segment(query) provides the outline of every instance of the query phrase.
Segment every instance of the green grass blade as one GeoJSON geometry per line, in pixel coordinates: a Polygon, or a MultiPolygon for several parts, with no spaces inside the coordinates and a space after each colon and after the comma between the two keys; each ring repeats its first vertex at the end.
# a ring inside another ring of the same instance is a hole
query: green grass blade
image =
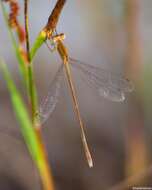
{"type": "Polygon", "coordinates": [[[39,48],[41,47],[46,40],[47,36],[47,32],[46,34],[45,30],[42,30],[37,37],[32,47],[30,53],[30,57],[32,61],[34,57],[39,48]]]}
{"type": "Polygon", "coordinates": [[[46,163],[46,157],[43,150],[43,145],[40,139],[35,130],[32,126],[32,123],[30,119],[27,111],[23,101],[11,77],[6,65],[3,63],[0,64],[0,65],[2,69],[4,77],[6,81],[7,85],[10,95],[13,107],[20,125],[22,134],[29,150],[32,157],[36,165],[39,170],[40,174],[41,177],[46,190],[52,190],[54,189],[53,185],[53,181],[51,177],[47,174],[49,173],[47,164],[46,163]]]}
{"type": "Polygon", "coordinates": [[[37,94],[36,87],[34,81],[33,69],[32,68],[32,63],[30,63],[28,69],[28,92],[30,103],[32,118],[32,123],[35,124],[37,123],[36,118],[37,107],[38,105],[37,94]]]}
{"type": "Polygon", "coordinates": [[[6,81],[7,85],[11,98],[11,99],[16,116],[20,124],[22,133],[30,151],[34,159],[38,161],[40,157],[39,156],[39,149],[37,146],[37,141],[35,133],[31,122],[28,114],[26,110],[25,106],[19,93],[13,81],[5,64],[3,63],[1,63],[1,67],[3,71],[4,77],[6,81]]]}

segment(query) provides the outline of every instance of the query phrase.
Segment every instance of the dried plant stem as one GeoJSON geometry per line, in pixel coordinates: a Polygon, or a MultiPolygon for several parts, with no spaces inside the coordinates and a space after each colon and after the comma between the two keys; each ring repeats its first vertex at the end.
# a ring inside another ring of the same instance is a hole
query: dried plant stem
{"type": "Polygon", "coordinates": [[[48,19],[47,25],[45,26],[45,30],[46,30],[48,34],[48,38],[51,38],[52,34],[55,30],[59,19],[61,14],[61,12],[66,2],[66,0],[58,0],[53,10],[48,19]]]}
{"type": "Polygon", "coordinates": [[[31,62],[30,55],[30,48],[29,33],[29,29],[28,25],[29,27],[28,20],[28,8],[29,0],[24,0],[24,14],[25,28],[26,42],[26,47],[28,60],[29,64],[31,62]]]}
{"type": "MultiPolygon", "coordinates": [[[[131,97],[130,102],[130,106],[128,112],[129,113],[131,112],[132,114],[128,114],[128,121],[125,133],[126,147],[126,176],[129,176],[135,174],[141,170],[147,167],[148,153],[147,151],[145,138],[144,133],[144,112],[142,103],[139,100],[137,94],[133,94],[135,95],[131,97]]],[[[142,54],[141,50],[142,50],[140,35],[139,31],[140,25],[139,27],[140,13],[140,4],[141,2],[137,0],[125,0],[125,11],[126,9],[125,18],[125,25],[127,41],[126,56],[126,70],[130,76],[130,77],[136,86],[137,89],[140,88],[141,72],[142,59],[142,54]]]]}
{"type": "Polygon", "coordinates": [[[144,179],[152,174],[152,164],[150,167],[142,171],[137,174],[130,177],[118,184],[109,189],[110,190],[121,190],[130,189],[134,186],[139,185],[136,183],[142,182],[144,179]]]}

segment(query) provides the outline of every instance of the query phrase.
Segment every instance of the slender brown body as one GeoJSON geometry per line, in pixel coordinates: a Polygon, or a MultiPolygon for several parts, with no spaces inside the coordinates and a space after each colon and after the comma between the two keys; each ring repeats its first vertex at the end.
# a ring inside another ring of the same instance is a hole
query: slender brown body
{"type": "Polygon", "coordinates": [[[79,106],[76,94],[76,90],[75,89],[73,80],[70,68],[68,53],[68,52],[67,48],[66,48],[61,40],[58,40],[57,43],[57,49],[60,56],[63,61],[64,67],[65,65],[65,70],[69,86],[72,97],[73,102],[74,106],[74,108],[77,118],[78,119],[81,131],[81,137],[83,145],[85,152],[86,158],[88,162],[89,167],[92,167],[93,165],[92,157],[91,156],[87,142],[85,134],[84,127],[81,116],[79,109],[79,106]]]}

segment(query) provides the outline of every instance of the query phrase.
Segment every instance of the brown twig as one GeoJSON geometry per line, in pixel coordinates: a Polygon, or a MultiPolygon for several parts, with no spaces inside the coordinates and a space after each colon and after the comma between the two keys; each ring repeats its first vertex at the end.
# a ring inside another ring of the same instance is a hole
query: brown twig
{"type": "Polygon", "coordinates": [[[56,28],[59,18],[61,14],[61,12],[66,2],[66,0],[58,0],[51,14],[48,19],[48,21],[44,29],[46,30],[48,35],[47,37],[50,38],[52,34],[56,28]]]}
{"type": "Polygon", "coordinates": [[[26,43],[26,48],[28,60],[29,64],[31,62],[30,55],[30,49],[29,34],[29,29],[28,25],[29,27],[28,20],[28,8],[29,0],[24,0],[24,14],[25,28],[26,43]]]}

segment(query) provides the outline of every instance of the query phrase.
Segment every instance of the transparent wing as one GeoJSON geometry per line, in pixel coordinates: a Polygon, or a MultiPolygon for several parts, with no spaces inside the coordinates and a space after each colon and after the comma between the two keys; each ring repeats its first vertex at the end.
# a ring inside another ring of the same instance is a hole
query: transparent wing
{"type": "Polygon", "coordinates": [[[131,82],[127,79],[126,79],[119,75],[117,75],[103,69],[90,65],[79,61],[72,58],[70,58],[70,62],[72,66],[80,70],[83,74],[87,81],[88,85],[89,85],[98,91],[99,95],[103,96],[109,100],[119,102],[124,101],[126,92],[130,92],[133,90],[133,86],[131,82]]]}
{"type": "Polygon", "coordinates": [[[48,92],[47,96],[46,96],[40,105],[40,107],[38,113],[38,114],[40,118],[41,123],[43,124],[53,112],[55,110],[56,104],[57,104],[60,93],[61,84],[63,75],[63,63],[58,70],[55,77],[50,86],[48,92]]]}

